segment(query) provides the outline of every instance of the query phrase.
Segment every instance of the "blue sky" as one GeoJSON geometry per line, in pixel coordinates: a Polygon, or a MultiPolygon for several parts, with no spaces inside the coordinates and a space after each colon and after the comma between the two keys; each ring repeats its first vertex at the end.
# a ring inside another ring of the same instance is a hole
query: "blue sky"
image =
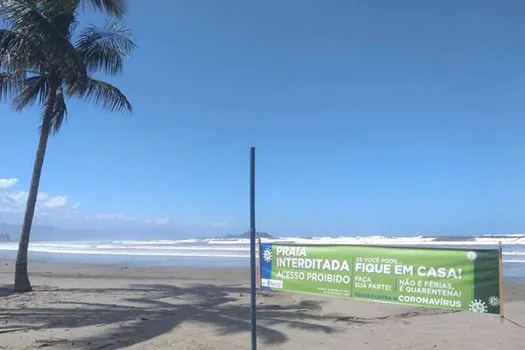
{"type": "MultiPolygon", "coordinates": [[[[110,79],[126,93],[136,109],[132,117],[112,114],[78,101],[69,101],[69,119],[58,136],[50,140],[41,186],[42,198],[36,222],[67,227],[143,227],[145,233],[170,228],[185,236],[243,232],[249,227],[248,188],[249,146],[256,145],[258,158],[258,229],[280,235],[459,234],[525,231],[525,137],[525,3],[514,1],[323,1],[207,2],[157,1],[131,1],[126,25],[131,28],[138,47],[129,60],[123,76],[110,79]]],[[[28,187],[38,138],[39,111],[35,109],[18,114],[2,103],[0,113],[0,188],[0,220],[8,222],[19,219],[21,209],[5,198],[22,197],[28,187]]],[[[92,23],[99,20],[91,15],[84,19],[92,23]]]]}

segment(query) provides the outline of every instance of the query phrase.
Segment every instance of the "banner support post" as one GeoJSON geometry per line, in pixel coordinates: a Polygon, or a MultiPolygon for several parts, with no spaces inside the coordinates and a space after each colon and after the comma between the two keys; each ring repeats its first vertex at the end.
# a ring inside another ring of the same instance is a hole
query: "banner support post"
{"type": "Polygon", "coordinates": [[[500,322],[503,323],[504,319],[504,301],[503,280],[503,275],[502,260],[503,250],[501,241],[499,241],[498,257],[498,261],[499,267],[498,265],[499,273],[499,286],[500,308],[500,322]]]}
{"type": "Polygon", "coordinates": [[[259,255],[257,272],[258,272],[257,280],[259,293],[261,294],[262,292],[262,257],[261,242],[261,238],[258,238],[258,253],[259,255]]]}
{"type": "Polygon", "coordinates": [[[250,248],[251,292],[251,350],[257,350],[256,320],[256,259],[255,255],[256,241],[255,212],[255,147],[251,147],[250,158],[250,248]]]}

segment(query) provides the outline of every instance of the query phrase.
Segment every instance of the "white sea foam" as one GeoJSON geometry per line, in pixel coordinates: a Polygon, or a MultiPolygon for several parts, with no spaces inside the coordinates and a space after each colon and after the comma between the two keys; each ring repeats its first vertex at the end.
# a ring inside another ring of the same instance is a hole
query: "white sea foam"
{"type": "Polygon", "coordinates": [[[207,251],[249,251],[250,247],[219,247],[187,246],[183,247],[171,246],[152,246],[134,245],[136,246],[126,245],[119,246],[115,245],[96,245],[96,249],[119,249],[142,250],[158,250],[193,251],[200,251],[198,250],[207,251]]]}
{"type": "MultiPolygon", "coordinates": [[[[201,257],[224,258],[248,258],[250,254],[238,254],[230,253],[226,254],[216,253],[183,252],[171,251],[155,251],[151,250],[147,251],[116,249],[109,250],[87,249],[59,249],[32,245],[34,246],[30,246],[29,251],[34,252],[70,254],[99,255],[123,255],[130,256],[128,255],[143,256],[161,256],[184,257],[201,257]]],[[[0,250],[16,251],[19,247],[12,245],[1,245],[0,250]]]]}
{"type": "Polygon", "coordinates": [[[141,241],[133,240],[127,240],[117,241],[105,242],[108,243],[116,244],[131,245],[139,244],[144,245],[170,245],[179,244],[196,243],[200,243],[206,240],[196,239],[184,239],[182,240],[145,240],[141,241]]]}
{"type": "MultiPolygon", "coordinates": [[[[263,242],[270,243],[322,244],[362,244],[385,245],[450,245],[454,246],[461,245],[497,245],[500,241],[502,244],[525,245],[525,235],[491,235],[487,236],[475,237],[463,240],[452,237],[445,238],[441,237],[425,237],[421,236],[409,237],[396,237],[374,236],[352,237],[314,237],[308,238],[290,237],[267,239],[262,239],[263,242]]],[[[245,245],[249,244],[249,239],[213,239],[162,240],[139,241],[133,240],[128,240],[105,242],[107,244],[113,244],[121,246],[133,246],[137,245],[146,246],[163,246],[186,245],[189,243],[225,246],[226,245],[245,245]]]]}
{"type": "MultiPolygon", "coordinates": [[[[30,252],[37,252],[62,254],[116,255],[190,257],[241,258],[249,258],[249,239],[188,239],[186,240],[153,240],[145,241],[133,240],[61,242],[31,242],[29,248],[30,252]]],[[[366,237],[323,237],[303,238],[291,237],[287,238],[263,239],[263,243],[277,243],[323,245],[369,245],[392,246],[419,246],[451,248],[463,247],[482,248],[495,248],[501,240],[504,250],[504,262],[525,263],[522,258],[525,254],[525,236],[487,236],[463,239],[451,237],[396,237],[368,236],[366,237]]],[[[15,242],[0,243],[0,251],[15,251],[19,248],[15,242]]]]}

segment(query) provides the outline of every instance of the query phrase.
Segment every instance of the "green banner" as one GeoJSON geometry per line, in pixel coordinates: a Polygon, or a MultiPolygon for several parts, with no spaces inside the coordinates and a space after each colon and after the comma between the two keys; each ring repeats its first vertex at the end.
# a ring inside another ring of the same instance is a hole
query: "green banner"
{"type": "Polygon", "coordinates": [[[474,250],[356,246],[310,246],[270,244],[262,244],[261,249],[261,281],[263,288],[267,289],[356,299],[446,309],[463,310],[482,313],[499,313],[500,308],[499,281],[499,250],[474,250]]]}

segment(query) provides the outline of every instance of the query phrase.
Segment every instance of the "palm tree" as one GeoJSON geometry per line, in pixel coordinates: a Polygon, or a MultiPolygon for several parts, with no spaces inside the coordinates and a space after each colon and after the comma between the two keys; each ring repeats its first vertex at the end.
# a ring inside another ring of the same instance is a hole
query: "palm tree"
{"type": "Polygon", "coordinates": [[[4,25],[0,31],[0,100],[7,99],[12,101],[15,109],[19,111],[36,103],[42,107],[40,138],[36,154],[16,262],[15,283],[14,287],[16,292],[27,292],[32,290],[28,275],[27,263],[30,234],[34,215],[43,163],[49,136],[58,132],[67,116],[66,99],[73,97],[80,98],[101,106],[110,111],[132,112],[132,106],[123,93],[113,85],[93,78],[92,74],[101,71],[111,76],[122,72],[124,61],[135,46],[129,38],[129,32],[116,22],[124,16],[126,0],[0,0],[0,22],[3,16],[4,25]],[[111,21],[102,29],[91,25],[76,34],[79,11],[88,8],[105,13],[111,21]]]}

